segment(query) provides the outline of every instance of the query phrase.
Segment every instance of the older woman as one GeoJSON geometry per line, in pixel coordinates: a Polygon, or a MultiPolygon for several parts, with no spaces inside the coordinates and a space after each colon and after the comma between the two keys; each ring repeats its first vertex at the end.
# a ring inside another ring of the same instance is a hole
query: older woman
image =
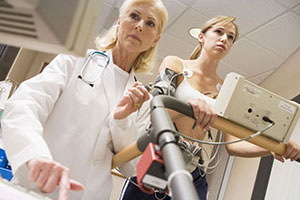
{"type": "MultiPolygon", "coordinates": [[[[119,18],[107,34],[97,40],[99,51],[89,50],[87,58],[80,58],[69,55],[58,55],[46,68],[42,73],[22,83],[16,92],[7,103],[2,122],[4,144],[14,173],[14,181],[24,187],[47,193],[52,197],[62,199],[109,199],[112,187],[110,171],[113,154],[129,144],[138,132],[141,124],[146,123],[143,118],[142,111],[136,112],[149,97],[147,90],[134,81],[134,72],[147,72],[152,66],[157,44],[167,20],[167,13],[166,9],[160,0],[126,0],[121,7],[119,18]]],[[[124,167],[125,172],[132,172],[130,166],[124,167]]]]}

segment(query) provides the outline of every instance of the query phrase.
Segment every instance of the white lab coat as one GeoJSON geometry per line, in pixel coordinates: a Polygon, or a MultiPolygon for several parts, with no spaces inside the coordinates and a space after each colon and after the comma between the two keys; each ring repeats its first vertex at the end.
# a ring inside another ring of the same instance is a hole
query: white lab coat
{"type": "MultiPolygon", "coordinates": [[[[104,200],[109,199],[112,187],[112,181],[110,172],[113,152],[117,152],[135,140],[138,134],[142,134],[149,119],[148,110],[149,106],[145,106],[138,112],[133,113],[124,120],[113,120],[112,115],[115,106],[118,102],[115,93],[115,83],[113,69],[112,54],[110,50],[107,54],[110,58],[110,64],[106,67],[94,65],[92,60],[87,67],[86,76],[102,73],[102,78],[95,83],[93,88],[78,78],[85,59],[67,55],[58,55],[45,69],[41,74],[24,82],[9,100],[6,105],[2,122],[3,138],[6,151],[15,176],[16,183],[33,190],[36,185],[28,180],[28,173],[25,163],[34,157],[44,157],[53,159],[66,166],[70,169],[70,177],[84,184],[85,188],[84,192],[70,192],[69,196],[71,200],[81,199],[90,200],[104,200]]],[[[123,167],[123,172],[132,175],[135,165],[128,165],[123,167]]],[[[131,86],[134,82],[134,73],[132,69],[126,88],[131,86]]],[[[48,196],[57,200],[57,192],[48,196]]]]}

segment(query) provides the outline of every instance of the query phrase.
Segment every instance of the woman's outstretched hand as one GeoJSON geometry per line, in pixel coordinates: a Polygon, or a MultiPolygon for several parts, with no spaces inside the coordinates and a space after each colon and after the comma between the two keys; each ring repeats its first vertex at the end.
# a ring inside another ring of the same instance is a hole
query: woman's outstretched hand
{"type": "Polygon", "coordinates": [[[29,176],[30,180],[34,182],[38,187],[41,192],[48,193],[52,193],[58,185],[59,189],[59,200],[68,200],[68,194],[69,190],[80,191],[84,189],[84,186],[80,183],[76,181],[69,178],[69,169],[54,161],[49,159],[43,158],[35,158],[27,162],[27,166],[29,170],[29,176]]]}
{"type": "Polygon", "coordinates": [[[300,159],[300,147],[295,141],[291,140],[290,140],[286,146],[286,150],[284,154],[282,155],[277,154],[273,154],[275,159],[279,160],[280,162],[284,163],[285,159],[291,159],[289,160],[294,161],[298,159],[299,157],[300,159]]]}
{"type": "Polygon", "coordinates": [[[135,82],[132,87],[127,90],[125,94],[120,101],[115,110],[114,115],[114,119],[123,119],[130,115],[132,113],[140,109],[144,102],[150,99],[150,96],[148,92],[144,86],[140,86],[143,85],[139,82],[135,82]]]}

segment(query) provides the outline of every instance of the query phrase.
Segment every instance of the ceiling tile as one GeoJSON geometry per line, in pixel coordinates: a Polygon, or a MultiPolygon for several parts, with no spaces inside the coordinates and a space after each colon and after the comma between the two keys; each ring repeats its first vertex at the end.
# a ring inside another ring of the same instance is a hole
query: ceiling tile
{"type": "Polygon", "coordinates": [[[200,27],[208,18],[200,14],[196,11],[192,9],[188,9],[184,11],[184,13],[165,31],[170,34],[171,34],[179,39],[180,39],[192,45],[197,45],[197,40],[196,40],[189,35],[188,30],[191,28],[196,27],[200,27]]]}
{"type": "Polygon", "coordinates": [[[297,6],[293,9],[296,13],[300,15],[300,5],[297,6]]]}
{"type": "MultiPolygon", "coordinates": [[[[105,6],[103,8],[103,14],[101,11],[100,15],[101,15],[99,18],[101,22],[99,22],[99,25],[103,25],[101,27],[103,26],[104,22],[105,21],[105,23],[104,28],[107,29],[115,22],[119,15],[119,9],[122,4],[125,1],[123,0],[116,0],[109,3],[109,5],[113,6],[115,8],[108,8],[106,1],[110,1],[108,0],[106,0],[104,3],[105,6]],[[103,20],[104,18],[103,17],[107,17],[106,20],[103,20]],[[107,12],[109,16],[108,18],[107,16],[107,12]]],[[[187,6],[179,1],[175,0],[163,0],[163,2],[166,7],[167,8],[169,17],[166,27],[167,27],[174,22],[173,21],[177,20],[177,19],[187,7],[187,6]]]]}
{"type": "Polygon", "coordinates": [[[291,8],[297,5],[298,4],[300,4],[300,0],[274,0],[289,8],[291,8]]]}
{"type": "Polygon", "coordinates": [[[275,55],[271,52],[252,42],[247,39],[241,38],[240,40],[236,42],[236,44],[232,47],[231,52],[224,60],[227,63],[231,65],[235,68],[240,70],[251,76],[274,69],[280,66],[284,59],[281,58],[275,55]]]}
{"type": "MultiPolygon", "coordinates": [[[[234,45],[230,54],[221,61],[217,71],[220,77],[224,79],[225,75],[230,72],[235,72],[245,77],[258,84],[275,69],[281,65],[295,49],[300,47],[299,32],[300,34],[300,0],[232,0],[228,1],[220,0],[162,0],[167,8],[169,13],[169,19],[166,30],[161,39],[158,49],[158,61],[155,67],[155,75],[137,75],[143,79],[139,79],[145,83],[155,80],[160,63],[163,58],[168,55],[176,55],[182,58],[187,58],[197,44],[197,40],[193,39],[188,33],[189,28],[194,27],[199,27],[211,17],[219,15],[232,15],[238,18],[236,22],[239,26],[242,37],[234,45]]],[[[102,13],[99,16],[98,28],[103,27],[108,29],[118,16],[118,9],[125,0],[104,0],[104,5],[102,13]]]]}
{"type": "Polygon", "coordinates": [[[169,18],[168,19],[167,27],[175,21],[184,11],[187,7],[186,5],[178,1],[174,0],[163,0],[163,2],[168,11],[169,18]]]}
{"type": "Polygon", "coordinates": [[[164,33],[159,43],[158,48],[158,52],[159,52],[158,56],[161,60],[168,55],[175,55],[180,57],[184,59],[186,58],[187,59],[191,53],[194,48],[193,46],[188,44],[173,36],[167,33],[164,33]]]}
{"type": "Polygon", "coordinates": [[[256,78],[257,77],[253,77],[248,79],[247,80],[257,85],[259,85],[262,81],[256,78]]]}
{"type": "Polygon", "coordinates": [[[109,3],[107,4],[113,5],[115,1],[116,0],[104,0],[104,3],[109,3]]]}
{"type": "Polygon", "coordinates": [[[250,76],[244,72],[240,70],[235,68],[229,64],[223,61],[221,61],[217,69],[217,73],[220,77],[220,78],[224,80],[227,74],[231,72],[234,72],[241,75],[242,76],[246,78],[250,76]]]}
{"type": "MultiPolygon", "coordinates": [[[[110,22],[111,16],[111,12],[113,8],[112,4],[110,4],[106,2],[105,2],[102,4],[102,8],[100,13],[99,14],[97,25],[97,31],[101,30],[105,25],[109,20],[110,22]]],[[[117,13],[118,15],[118,10],[117,13]]]]}
{"type": "Polygon", "coordinates": [[[118,19],[119,13],[118,8],[114,7],[112,7],[112,10],[111,8],[107,17],[107,19],[103,25],[102,27],[104,30],[108,30],[116,21],[118,19]]]}
{"type": "Polygon", "coordinates": [[[287,58],[300,46],[300,16],[297,15],[291,12],[288,12],[282,16],[261,27],[252,33],[247,36],[250,39],[263,46],[273,52],[282,57],[287,58]]]}
{"type": "Polygon", "coordinates": [[[257,0],[253,1],[249,0],[232,0],[228,1],[220,0],[197,0],[193,7],[195,9],[207,16],[212,17],[219,15],[227,15],[236,17],[236,23],[238,24],[241,34],[245,34],[273,18],[284,12],[287,9],[278,3],[273,1],[267,0],[257,0]]]}
{"type": "Polygon", "coordinates": [[[271,71],[266,72],[252,77],[248,79],[250,81],[256,84],[259,84],[263,82],[266,78],[272,74],[275,70],[271,70],[271,71]]]}
{"type": "Polygon", "coordinates": [[[114,4],[116,8],[120,8],[122,4],[125,0],[114,0],[114,4]]]}
{"type": "MultiPolygon", "coordinates": [[[[176,0],[184,4],[189,6],[189,5],[193,4],[196,0],[176,0]]],[[[167,1],[171,1],[171,2],[174,0],[163,0],[163,2],[167,1]]]]}

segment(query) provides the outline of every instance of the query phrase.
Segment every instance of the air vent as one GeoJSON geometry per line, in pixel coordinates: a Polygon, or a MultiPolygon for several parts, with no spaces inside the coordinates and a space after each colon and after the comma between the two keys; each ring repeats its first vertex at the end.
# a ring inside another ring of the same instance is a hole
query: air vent
{"type": "Polygon", "coordinates": [[[5,1],[4,0],[0,0],[0,7],[12,8],[12,6],[5,1]]]}
{"type": "Polygon", "coordinates": [[[1,44],[50,53],[73,53],[82,56],[84,56],[92,38],[94,36],[94,32],[104,0],[0,0],[0,44],[1,44]]]}
{"type": "Polygon", "coordinates": [[[2,0],[0,0],[0,32],[5,33],[32,38],[38,39],[37,31],[35,27],[34,19],[32,15],[32,14],[27,11],[13,8],[13,7],[2,0]]]}

